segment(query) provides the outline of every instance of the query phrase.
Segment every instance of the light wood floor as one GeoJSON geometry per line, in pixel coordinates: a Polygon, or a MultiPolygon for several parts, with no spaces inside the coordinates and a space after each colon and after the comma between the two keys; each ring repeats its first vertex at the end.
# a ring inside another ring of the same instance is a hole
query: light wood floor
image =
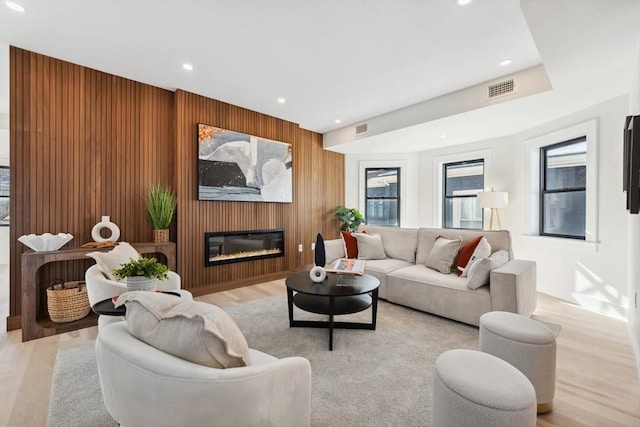
{"type": "MultiPolygon", "coordinates": [[[[563,325],[557,341],[557,378],[553,412],[538,417],[538,426],[640,426],[640,400],[639,383],[636,371],[626,323],[589,312],[573,305],[540,293],[536,318],[563,325]]],[[[0,426],[46,426],[50,387],[56,354],[58,349],[94,339],[98,328],[94,327],[23,343],[19,331],[0,332],[0,426]]],[[[197,299],[223,306],[235,305],[285,292],[283,280],[203,296],[197,299]]],[[[6,290],[0,293],[3,308],[6,301],[6,290]]],[[[0,311],[0,317],[5,318],[8,313],[0,311]]],[[[7,284],[0,277],[0,284],[7,284]]]]}

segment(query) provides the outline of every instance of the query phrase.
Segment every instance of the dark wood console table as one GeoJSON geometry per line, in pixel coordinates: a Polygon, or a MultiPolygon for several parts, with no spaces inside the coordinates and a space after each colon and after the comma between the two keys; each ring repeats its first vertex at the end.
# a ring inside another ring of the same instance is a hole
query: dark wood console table
{"type": "MultiPolygon", "coordinates": [[[[22,274],[21,278],[22,292],[21,318],[22,336],[22,342],[92,326],[97,325],[97,314],[91,313],[83,319],[66,323],[55,323],[48,319],[38,321],[38,299],[41,291],[37,283],[37,273],[40,268],[49,263],[62,261],[81,260],[87,259],[86,254],[97,250],[93,248],[70,248],[56,251],[42,252],[26,252],[22,254],[22,274]]],[[[166,257],[167,265],[170,270],[175,271],[176,265],[176,247],[174,242],[160,243],[130,243],[141,254],[159,253],[166,257]]],[[[108,249],[98,249],[98,251],[108,251],[108,249]]]]}

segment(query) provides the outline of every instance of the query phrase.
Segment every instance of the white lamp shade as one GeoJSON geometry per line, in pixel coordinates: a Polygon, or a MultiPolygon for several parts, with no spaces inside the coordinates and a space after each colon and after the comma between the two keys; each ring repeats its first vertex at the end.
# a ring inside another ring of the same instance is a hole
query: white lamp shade
{"type": "Polygon", "coordinates": [[[481,192],[477,193],[477,206],[483,208],[505,208],[508,203],[508,192],[492,191],[488,191],[486,192],[481,192]]]}

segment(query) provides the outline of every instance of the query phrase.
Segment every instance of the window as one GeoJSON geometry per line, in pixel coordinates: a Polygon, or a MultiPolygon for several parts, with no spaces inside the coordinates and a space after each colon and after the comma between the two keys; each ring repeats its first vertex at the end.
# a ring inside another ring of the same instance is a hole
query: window
{"type": "Polygon", "coordinates": [[[393,226],[400,227],[400,168],[365,168],[366,189],[365,192],[365,218],[366,224],[373,225],[393,226]]]}
{"type": "Polygon", "coordinates": [[[540,182],[540,235],[585,239],[586,211],[587,144],[585,136],[547,146],[540,147],[540,159],[541,163],[540,182]]]}
{"type": "Polygon", "coordinates": [[[10,192],[9,187],[9,168],[5,166],[0,166],[0,226],[9,226],[9,196],[10,192]]]}
{"type": "Polygon", "coordinates": [[[477,207],[476,201],[477,193],[484,190],[484,159],[477,159],[473,160],[443,164],[443,228],[458,228],[479,229],[483,229],[483,214],[482,209],[477,207]]]}

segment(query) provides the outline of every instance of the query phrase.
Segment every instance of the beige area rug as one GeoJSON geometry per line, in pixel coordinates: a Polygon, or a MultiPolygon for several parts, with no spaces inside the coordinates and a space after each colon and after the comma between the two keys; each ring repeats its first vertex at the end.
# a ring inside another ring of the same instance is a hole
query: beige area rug
{"type": "MultiPolygon", "coordinates": [[[[305,356],[312,365],[312,399],[311,426],[422,426],[430,424],[432,376],[435,359],[440,353],[453,348],[477,349],[479,332],[477,328],[381,301],[378,307],[378,321],[376,331],[339,329],[334,331],[334,351],[328,351],[328,330],[311,328],[289,328],[285,294],[225,309],[236,322],[245,335],[250,346],[278,357],[305,356]]],[[[94,342],[89,342],[75,347],[59,350],[53,381],[48,426],[116,426],[102,403],[93,350],[94,342]]],[[[336,320],[370,319],[370,309],[356,316],[338,316],[336,320]]],[[[296,310],[295,318],[323,317],[296,310]]]]}

